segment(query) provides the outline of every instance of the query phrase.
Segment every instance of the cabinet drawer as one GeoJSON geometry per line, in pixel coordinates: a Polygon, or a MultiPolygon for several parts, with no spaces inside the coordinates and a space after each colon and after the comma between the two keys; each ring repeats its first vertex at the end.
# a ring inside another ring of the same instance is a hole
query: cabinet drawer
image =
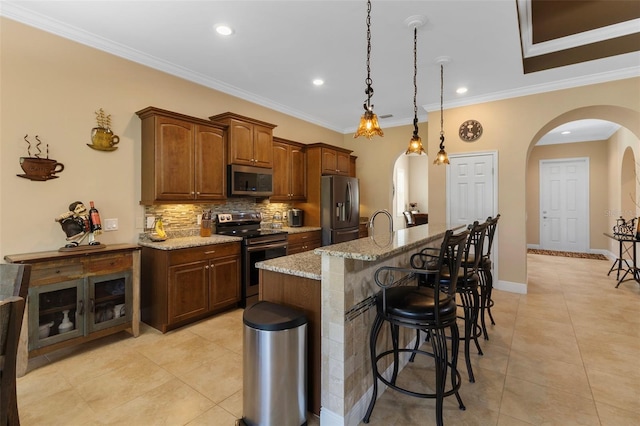
{"type": "Polygon", "coordinates": [[[321,241],[321,231],[309,231],[311,232],[293,233],[288,234],[288,244],[308,243],[315,240],[317,241],[321,241]]]}
{"type": "Polygon", "coordinates": [[[87,262],[87,272],[90,274],[102,274],[116,272],[118,271],[132,269],[133,262],[131,254],[118,254],[120,255],[94,257],[87,262]]]}
{"type": "Polygon", "coordinates": [[[198,247],[169,251],[169,265],[175,265],[195,262],[207,259],[215,258],[240,254],[240,243],[215,244],[198,247]]]}
{"type": "Polygon", "coordinates": [[[82,276],[83,274],[83,267],[81,263],[69,264],[59,263],[50,263],[38,265],[33,265],[29,285],[32,287],[72,280],[82,276]]]}

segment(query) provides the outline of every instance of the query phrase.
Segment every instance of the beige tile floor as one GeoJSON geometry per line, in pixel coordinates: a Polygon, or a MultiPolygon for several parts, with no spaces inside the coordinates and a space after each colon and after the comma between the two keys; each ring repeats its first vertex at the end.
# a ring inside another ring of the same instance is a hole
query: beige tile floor
{"type": "MultiPolygon", "coordinates": [[[[630,280],[615,290],[615,278],[605,276],[611,262],[536,255],[528,255],[529,286],[527,295],[494,291],[496,305],[493,311],[497,324],[490,327],[490,341],[481,341],[484,357],[472,352],[476,383],[469,383],[463,368],[461,395],[468,409],[460,411],[452,397],[445,401],[445,423],[452,425],[640,425],[640,285],[630,280]]],[[[232,426],[242,414],[242,310],[236,310],[163,335],[144,325],[141,335],[135,339],[124,333],[30,360],[28,375],[18,379],[18,400],[22,425],[94,425],[99,424],[232,426]]],[[[380,398],[373,413],[370,425],[433,425],[434,405],[433,400],[420,400],[387,390],[380,398]]],[[[428,383],[434,374],[419,360],[400,374],[400,380],[428,383]]],[[[310,426],[319,425],[318,418],[310,418],[310,426]]]]}

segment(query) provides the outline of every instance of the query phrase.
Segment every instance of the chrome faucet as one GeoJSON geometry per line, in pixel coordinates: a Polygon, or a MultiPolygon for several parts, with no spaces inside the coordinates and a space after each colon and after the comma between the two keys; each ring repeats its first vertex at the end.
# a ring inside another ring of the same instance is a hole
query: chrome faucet
{"type": "Polygon", "coordinates": [[[385,214],[388,217],[389,221],[389,234],[393,233],[393,219],[391,214],[385,209],[381,209],[383,210],[378,210],[373,213],[369,221],[369,227],[373,232],[374,226],[374,221],[377,215],[381,213],[385,214]]]}

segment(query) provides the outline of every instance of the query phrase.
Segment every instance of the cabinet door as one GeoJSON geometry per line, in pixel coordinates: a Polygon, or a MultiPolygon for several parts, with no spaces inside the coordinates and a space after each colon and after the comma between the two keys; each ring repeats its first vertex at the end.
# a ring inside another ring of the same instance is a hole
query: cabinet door
{"type": "Polygon", "coordinates": [[[209,275],[210,279],[209,296],[209,309],[214,310],[232,305],[240,301],[240,280],[241,266],[239,256],[233,256],[212,260],[209,275]]]}
{"type": "Polygon", "coordinates": [[[89,333],[116,325],[131,321],[132,315],[132,271],[88,277],[88,295],[87,324],[89,333]]]}
{"type": "Polygon", "coordinates": [[[204,261],[169,267],[169,272],[168,295],[168,323],[170,324],[191,318],[204,313],[207,311],[208,292],[208,273],[209,265],[208,261],[204,261]]]}
{"type": "Polygon", "coordinates": [[[195,189],[196,193],[195,198],[199,200],[219,200],[226,199],[226,166],[224,134],[223,130],[211,127],[196,125],[195,130],[195,189]]]}
{"type": "Polygon", "coordinates": [[[29,351],[45,346],[85,335],[85,314],[87,310],[85,304],[84,279],[77,279],[44,286],[38,286],[29,288],[29,301],[28,305],[29,315],[29,351]]]}
{"type": "Polygon", "coordinates": [[[290,188],[291,184],[290,161],[290,145],[284,143],[273,141],[273,194],[269,199],[273,201],[288,201],[291,193],[290,188]]]}
{"type": "Polygon", "coordinates": [[[254,157],[254,166],[269,168],[273,168],[273,142],[272,129],[270,128],[258,125],[253,125],[254,157]]]}
{"type": "Polygon", "coordinates": [[[330,149],[322,148],[322,158],[321,162],[322,166],[322,174],[336,174],[337,168],[337,160],[336,151],[330,149]]]}
{"type": "Polygon", "coordinates": [[[336,154],[337,174],[342,175],[348,176],[350,167],[350,156],[348,153],[337,151],[336,154]]]}
{"type": "Polygon", "coordinates": [[[194,186],[194,132],[193,125],[182,121],[165,117],[158,117],[156,124],[156,155],[155,159],[156,181],[156,200],[193,200],[195,191],[194,186]]]}
{"type": "Polygon", "coordinates": [[[254,165],[253,158],[254,153],[253,136],[253,125],[237,120],[230,120],[228,131],[229,135],[229,164],[254,165]]]}
{"type": "Polygon", "coordinates": [[[306,201],[306,172],[307,168],[306,163],[306,153],[302,148],[295,146],[290,146],[290,162],[291,200],[300,201],[306,201]]]}

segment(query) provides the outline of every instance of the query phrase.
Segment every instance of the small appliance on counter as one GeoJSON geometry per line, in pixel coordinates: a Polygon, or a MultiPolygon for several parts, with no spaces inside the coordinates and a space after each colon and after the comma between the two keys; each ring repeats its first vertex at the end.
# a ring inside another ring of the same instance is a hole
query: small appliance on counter
{"type": "Polygon", "coordinates": [[[287,214],[288,218],[288,226],[293,227],[299,227],[303,226],[304,211],[303,210],[294,208],[295,209],[290,209],[287,214]]]}

